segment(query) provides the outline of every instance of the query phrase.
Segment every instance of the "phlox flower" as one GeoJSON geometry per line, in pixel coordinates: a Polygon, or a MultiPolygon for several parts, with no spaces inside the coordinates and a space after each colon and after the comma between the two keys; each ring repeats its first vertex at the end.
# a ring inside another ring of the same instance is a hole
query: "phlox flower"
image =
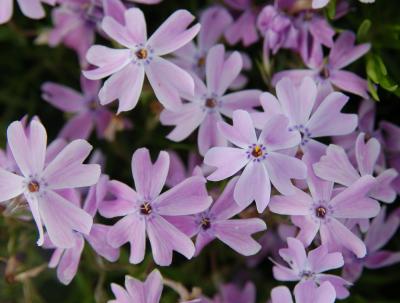
{"type": "Polygon", "coordinates": [[[83,140],[75,140],[62,149],[49,163],[45,163],[47,139],[46,130],[39,121],[33,120],[25,131],[21,122],[15,121],[8,127],[7,134],[8,144],[20,171],[13,173],[0,168],[0,201],[6,201],[19,195],[24,194],[39,232],[38,245],[42,245],[44,240],[43,225],[44,225],[51,241],[56,246],[62,248],[68,248],[74,245],[75,241],[74,230],[88,235],[92,226],[92,218],[88,213],[74,205],[57,193],[58,190],[90,186],[97,182],[100,174],[100,166],[95,164],[82,164],[89,154],[92,148],[90,144],[83,140]]]}
{"type": "Polygon", "coordinates": [[[344,31],[339,35],[331,49],[328,58],[324,59],[322,52],[314,52],[314,58],[311,58],[305,63],[309,69],[294,69],[276,73],[273,78],[273,83],[277,83],[281,78],[288,77],[299,84],[304,77],[309,76],[313,78],[318,84],[319,88],[325,95],[333,91],[333,86],[343,91],[352,93],[360,96],[364,98],[369,98],[368,91],[367,81],[354,73],[342,69],[358,59],[368,52],[370,48],[370,44],[366,43],[365,44],[355,45],[355,34],[349,31],[344,31]]]}
{"type": "MultiPolygon", "coordinates": [[[[24,15],[32,19],[40,19],[45,17],[45,11],[43,7],[43,3],[51,5],[55,5],[57,0],[17,0],[20,9],[24,15]]],[[[10,20],[12,16],[14,7],[14,0],[2,0],[0,3],[0,24],[4,24],[10,20]]]]}
{"type": "MultiPolygon", "coordinates": [[[[76,274],[84,246],[85,239],[87,241],[97,254],[112,262],[117,260],[119,256],[119,250],[110,246],[107,242],[104,236],[107,232],[110,226],[94,223],[89,234],[75,233],[75,243],[73,247],[69,248],[58,248],[53,245],[48,237],[45,238],[44,248],[51,249],[55,249],[49,263],[49,267],[53,268],[57,267],[57,277],[63,284],[68,285],[72,280],[76,274]]],[[[106,187],[108,180],[108,176],[101,176],[99,181],[96,185],[92,186],[88,192],[85,200],[83,204],[83,209],[93,217],[95,216],[99,203],[102,202],[106,193],[106,187]]],[[[80,194],[69,194],[69,200],[78,207],[80,207],[80,194]]]]}
{"type": "MultiPolygon", "coordinates": [[[[317,176],[325,180],[331,181],[347,187],[353,184],[362,176],[369,175],[373,175],[375,170],[376,164],[380,153],[381,147],[377,139],[373,138],[366,141],[364,133],[360,133],[357,138],[355,144],[355,156],[357,164],[356,169],[351,163],[345,151],[342,147],[335,145],[329,145],[326,150],[326,154],[320,158],[320,161],[313,166],[315,172],[317,176]]],[[[383,202],[390,203],[394,201],[397,195],[391,184],[398,175],[396,169],[387,169],[376,175],[376,186],[371,190],[370,195],[373,198],[383,202]]]]}
{"type": "Polygon", "coordinates": [[[386,216],[386,208],[382,207],[381,212],[373,219],[367,232],[365,235],[364,240],[368,253],[364,258],[360,259],[354,258],[354,256],[350,254],[345,254],[345,265],[343,269],[343,277],[349,281],[354,282],[360,278],[364,267],[370,269],[376,269],[392,265],[400,262],[400,251],[393,252],[388,250],[382,249],[392,238],[396,233],[400,225],[400,217],[398,208],[388,216],[386,216]]]}
{"type": "Polygon", "coordinates": [[[347,114],[340,112],[348,101],[348,97],[341,93],[337,92],[330,93],[319,105],[316,105],[317,99],[317,87],[315,82],[309,77],[305,77],[301,82],[300,86],[296,86],[294,82],[288,78],[281,79],[276,85],[276,91],[277,97],[267,92],[262,94],[260,98],[261,104],[263,108],[263,112],[258,112],[252,113],[252,117],[257,128],[262,129],[265,125],[266,121],[278,114],[284,114],[289,120],[288,129],[292,132],[301,135],[301,141],[298,146],[303,152],[310,152],[322,154],[326,146],[315,139],[322,137],[343,135],[351,133],[357,127],[357,115],[353,114],[347,114]]]}
{"type": "Polygon", "coordinates": [[[371,191],[377,183],[371,175],[366,175],[361,177],[355,182],[343,190],[339,192],[333,190],[333,182],[320,179],[315,174],[312,166],[316,161],[306,154],[302,159],[307,165],[308,171],[307,183],[311,194],[306,193],[300,189],[296,189],[294,194],[286,196],[273,196],[270,203],[270,210],[275,213],[292,216],[293,223],[301,229],[297,237],[307,246],[311,243],[319,232],[322,244],[328,246],[330,251],[339,251],[345,248],[351,251],[359,258],[364,257],[367,253],[365,244],[340,221],[346,219],[366,219],[374,217],[379,213],[380,208],[379,203],[369,197],[371,191]]]}
{"type": "Polygon", "coordinates": [[[325,272],[333,269],[340,268],[344,265],[344,260],[342,254],[339,252],[335,252],[329,253],[327,245],[322,245],[313,250],[309,251],[307,255],[302,242],[294,238],[287,238],[288,248],[284,248],[280,249],[279,254],[289,265],[289,268],[275,262],[273,269],[274,278],[280,281],[300,281],[297,283],[301,284],[308,281],[314,282],[316,287],[327,281],[335,288],[336,296],[341,299],[346,298],[349,294],[349,293],[346,287],[350,285],[347,281],[340,277],[335,275],[327,274],[325,272]]]}
{"type": "Polygon", "coordinates": [[[168,152],[170,159],[169,171],[166,180],[166,184],[168,187],[172,187],[178,184],[183,181],[187,178],[196,175],[203,175],[200,165],[202,164],[202,158],[198,154],[191,152],[189,153],[187,161],[187,168],[185,164],[177,153],[171,150],[168,152]]]}
{"type": "Polygon", "coordinates": [[[246,47],[258,41],[259,37],[257,30],[256,24],[258,9],[254,7],[253,0],[223,0],[238,16],[234,22],[229,25],[225,32],[225,37],[227,41],[231,46],[240,42],[246,47]]]}
{"type": "Polygon", "coordinates": [[[171,110],[165,109],[160,116],[160,121],[165,125],[174,125],[175,127],[167,137],[174,141],[180,141],[186,138],[199,126],[197,141],[200,154],[204,155],[211,147],[227,145],[227,141],[217,127],[218,122],[223,121],[223,116],[231,117],[234,110],[239,109],[245,109],[249,111],[259,104],[259,98],[261,91],[252,89],[226,94],[227,89],[239,74],[242,68],[242,58],[238,52],[233,52],[227,59],[225,55],[225,50],[223,45],[216,45],[210,49],[207,55],[206,62],[206,85],[194,75],[195,83],[195,92],[194,96],[186,95],[182,97],[188,101],[178,110],[171,110]]]}
{"type": "Polygon", "coordinates": [[[162,277],[159,271],[155,269],[152,271],[144,282],[138,280],[129,276],[125,276],[125,289],[122,287],[114,283],[110,285],[116,299],[108,301],[108,303],[157,303],[160,301],[163,288],[162,277]]]}
{"type": "Polygon", "coordinates": [[[142,148],[134,152],[132,159],[132,170],[136,191],[119,181],[109,181],[108,191],[115,199],[106,199],[99,207],[100,214],[105,217],[123,217],[108,231],[107,238],[110,245],[117,248],[128,242],[131,246],[130,262],[134,264],[140,263],[144,259],[146,240],[146,233],[149,238],[154,260],[160,266],[170,265],[172,261],[172,254],[174,250],[182,254],[189,259],[194,255],[195,248],[190,238],[166,220],[171,216],[178,216],[195,214],[203,211],[208,208],[211,203],[211,199],[208,195],[205,185],[205,178],[198,176],[190,177],[164,193],[160,194],[165,183],[169,168],[169,156],[167,152],[161,152],[156,162],[152,164],[148,149],[142,148]]]}
{"type": "Polygon", "coordinates": [[[237,147],[213,147],[205,155],[204,163],[217,168],[208,178],[209,180],[218,181],[228,178],[244,168],[234,189],[234,199],[240,206],[247,206],[255,199],[258,212],[264,211],[270,201],[271,189],[271,182],[280,193],[289,194],[296,190],[290,179],[305,179],[307,174],[306,166],[298,159],[281,152],[299,144],[301,140],[300,133],[292,132],[288,129],[289,120],[284,115],[277,115],[268,120],[258,138],[249,113],[243,110],[238,110],[233,113],[233,127],[224,122],[218,124],[219,130],[223,136],[237,147]]]}
{"type": "Polygon", "coordinates": [[[305,282],[297,285],[294,290],[294,296],[295,300],[294,302],[289,290],[286,286],[282,286],[276,287],[271,291],[271,303],[335,303],[336,295],[334,287],[328,282],[323,282],[320,286],[316,286],[314,282],[310,281],[305,282]]]}
{"type": "Polygon", "coordinates": [[[224,243],[240,254],[247,256],[256,254],[261,248],[260,244],[251,237],[252,234],[265,230],[266,226],[262,220],[257,218],[243,219],[233,219],[233,217],[241,212],[244,207],[241,207],[234,201],[233,194],[238,178],[234,178],[229,182],[220,196],[212,205],[210,208],[201,213],[192,216],[172,218],[169,221],[191,237],[196,236],[196,254],[198,255],[203,248],[216,238],[224,243]]]}
{"type": "Polygon", "coordinates": [[[96,32],[105,35],[101,32],[100,23],[104,16],[110,16],[122,23],[125,7],[121,0],[57,0],[61,5],[52,10],[52,14],[53,28],[49,31],[48,40],[49,45],[54,47],[62,43],[66,46],[74,50],[78,55],[82,66],[88,66],[85,59],[86,51],[94,44],[96,32]]]}
{"type": "Polygon", "coordinates": [[[42,85],[42,98],[57,108],[67,113],[75,115],[63,126],[59,136],[68,140],[81,139],[87,139],[95,127],[98,138],[110,137],[111,140],[115,135],[110,131],[113,124],[120,124],[123,128],[127,128],[131,127],[130,121],[118,118],[110,111],[105,107],[101,106],[98,99],[98,94],[101,82],[89,80],[82,76],[81,83],[82,93],[65,86],[51,82],[47,82],[42,85]]]}
{"type": "Polygon", "coordinates": [[[212,299],[205,297],[201,297],[198,302],[201,303],[233,303],[231,302],[240,303],[256,303],[256,288],[252,282],[247,282],[242,288],[237,285],[232,283],[226,284],[221,285],[218,293],[212,299]]]}
{"type": "Polygon", "coordinates": [[[87,53],[88,62],[98,67],[82,72],[86,77],[93,80],[100,79],[111,76],[104,84],[99,93],[100,103],[105,105],[119,98],[119,105],[118,112],[131,110],[136,106],[142,89],[145,73],[158,99],[167,109],[176,110],[181,106],[180,94],[194,95],[194,82],[190,74],[161,56],[171,53],[185,45],[195,37],[200,29],[199,23],[187,29],[194,18],[187,10],[176,10],[147,40],[147,33],[146,24],[143,12],[137,8],[132,8],[125,11],[125,24],[123,25],[111,17],[107,16],[103,19],[101,27],[106,34],[125,48],[114,49],[99,45],[92,46],[87,53]]]}

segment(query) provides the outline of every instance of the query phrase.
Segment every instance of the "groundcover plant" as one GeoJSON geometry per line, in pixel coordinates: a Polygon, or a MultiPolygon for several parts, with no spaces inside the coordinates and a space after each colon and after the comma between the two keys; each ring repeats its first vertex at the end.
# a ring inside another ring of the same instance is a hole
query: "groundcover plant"
{"type": "Polygon", "coordinates": [[[397,0],[0,0],[0,303],[195,303],[399,303],[400,274],[400,205],[400,127],[398,123],[400,88],[400,23],[397,0]]]}

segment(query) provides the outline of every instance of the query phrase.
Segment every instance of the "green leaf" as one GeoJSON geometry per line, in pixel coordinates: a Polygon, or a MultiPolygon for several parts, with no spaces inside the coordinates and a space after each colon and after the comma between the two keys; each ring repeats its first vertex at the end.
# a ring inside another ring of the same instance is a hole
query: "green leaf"
{"type": "Polygon", "coordinates": [[[377,68],[375,60],[373,55],[371,55],[367,57],[366,71],[368,76],[374,83],[378,84],[379,82],[379,71],[377,71],[377,68]]]}
{"type": "Polygon", "coordinates": [[[365,41],[367,37],[369,31],[371,27],[372,23],[369,19],[365,19],[360,25],[357,32],[357,36],[359,41],[365,41]]]}
{"type": "Polygon", "coordinates": [[[369,91],[372,96],[374,100],[379,101],[380,101],[376,88],[376,87],[370,80],[369,78],[368,81],[368,87],[369,91]]]}
{"type": "Polygon", "coordinates": [[[327,12],[327,14],[330,19],[334,19],[334,18],[336,14],[336,0],[331,0],[327,6],[326,10],[327,12]]]}

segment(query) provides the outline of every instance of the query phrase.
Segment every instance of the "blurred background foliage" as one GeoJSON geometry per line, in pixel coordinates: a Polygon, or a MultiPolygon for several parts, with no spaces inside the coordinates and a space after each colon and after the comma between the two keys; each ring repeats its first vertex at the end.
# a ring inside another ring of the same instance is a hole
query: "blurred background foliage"
{"type": "MultiPolygon", "coordinates": [[[[121,260],[113,264],[101,259],[86,245],[77,276],[69,286],[64,286],[57,281],[55,271],[46,268],[50,253],[36,246],[36,230],[34,224],[0,216],[0,303],[41,302],[57,303],[72,302],[86,303],[103,302],[111,298],[110,282],[122,284],[126,273],[142,279],[155,267],[149,255],[142,264],[134,266],[128,263],[128,248],[123,248],[121,260]]],[[[9,123],[26,115],[38,115],[46,127],[50,140],[55,138],[67,117],[41,99],[40,85],[47,80],[60,83],[79,89],[80,68],[74,52],[64,47],[53,48],[35,43],[36,35],[52,25],[50,18],[35,22],[24,17],[17,10],[12,21],[0,27],[0,146],[4,148],[6,140],[6,129],[9,123]]],[[[338,20],[329,20],[338,32],[347,29],[355,31],[360,42],[372,42],[371,52],[350,67],[360,75],[369,78],[371,93],[378,102],[378,118],[399,122],[400,70],[400,31],[399,2],[395,0],[378,0],[372,5],[364,5],[354,0],[349,14],[338,20]]],[[[217,291],[217,285],[227,282],[242,282],[250,280],[257,284],[258,302],[265,302],[272,287],[278,284],[272,277],[271,262],[266,260],[254,269],[249,270],[244,259],[222,244],[215,241],[198,256],[189,262],[175,253],[172,267],[161,268],[162,274],[169,279],[181,282],[189,289],[196,287],[202,288],[204,293],[211,296],[217,291]]],[[[161,109],[150,89],[145,88],[138,106],[132,111],[123,115],[133,122],[134,129],[118,133],[113,142],[101,141],[92,136],[90,142],[106,155],[106,171],[111,177],[131,184],[130,158],[136,148],[146,146],[155,154],[164,149],[177,150],[184,158],[190,150],[195,151],[196,136],[192,136],[180,144],[165,139],[168,129],[159,125],[158,116],[161,109]]],[[[400,265],[389,268],[372,271],[366,270],[361,279],[351,289],[351,297],[345,303],[400,303],[400,296],[397,288],[400,283],[400,265]]],[[[150,33],[170,14],[178,8],[185,8],[196,14],[206,7],[219,1],[177,0],[164,0],[159,6],[143,6],[150,33]]],[[[250,79],[249,87],[270,90],[270,83],[260,75],[265,72],[261,59],[262,41],[246,49],[239,45],[234,48],[248,52],[253,60],[254,68],[248,75],[250,79]]],[[[295,55],[287,51],[281,51],[272,60],[271,73],[284,69],[302,66],[301,60],[295,55]]],[[[165,287],[162,302],[177,302],[177,294],[165,287]]],[[[400,238],[398,234],[390,244],[391,249],[400,251],[400,238]]],[[[357,111],[359,99],[352,95],[353,102],[349,105],[348,111],[357,111]]],[[[269,229],[273,229],[275,224],[267,213],[265,217],[269,229]]],[[[327,16],[332,15],[332,5],[326,9],[327,16]]],[[[269,1],[258,1],[260,5],[269,1]]]]}

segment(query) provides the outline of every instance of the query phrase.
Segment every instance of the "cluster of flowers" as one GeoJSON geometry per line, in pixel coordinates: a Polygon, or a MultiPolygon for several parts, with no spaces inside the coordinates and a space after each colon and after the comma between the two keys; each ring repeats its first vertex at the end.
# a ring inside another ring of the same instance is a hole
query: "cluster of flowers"
{"type": "MultiPolygon", "coordinates": [[[[400,128],[384,120],[375,128],[375,105],[369,98],[366,79],[342,69],[368,52],[369,44],[355,45],[355,35],[348,30],[337,35],[320,10],[329,1],[275,1],[275,5],[257,6],[250,1],[225,0],[226,6],[212,6],[201,13],[200,24],[191,25],[195,17],[185,10],[177,10],[148,38],[144,13],[138,8],[118,0],[18,0],[21,10],[27,17],[40,18],[45,15],[41,2],[57,5],[52,12],[54,27],[47,33],[49,45],[63,44],[77,51],[83,73],[81,79],[82,93],[51,81],[42,85],[43,99],[65,112],[74,114],[54,141],[47,146],[46,130],[38,118],[12,122],[7,131],[7,149],[0,154],[0,199],[10,211],[22,203],[28,205],[39,232],[38,245],[55,250],[48,266],[56,267],[59,281],[69,284],[77,272],[81,254],[86,241],[99,255],[112,262],[118,260],[121,246],[130,243],[129,263],[136,264],[143,262],[148,237],[155,264],[169,266],[175,251],[190,259],[216,238],[248,259],[249,268],[268,255],[273,256],[273,275],[276,280],[297,282],[293,292],[296,303],[327,303],[348,297],[350,287],[361,275],[363,268],[378,268],[400,262],[400,253],[382,250],[400,226],[400,211],[396,208],[387,216],[385,204],[392,203],[400,190],[400,128]],[[183,141],[198,128],[198,155],[192,155],[188,165],[184,164],[176,153],[161,151],[154,164],[146,147],[136,150],[132,157],[133,188],[102,173],[97,159],[83,165],[92,149],[87,140],[95,127],[99,138],[112,139],[113,130],[130,128],[130,122],[115,115],[107,105],[118,99],[118,113],[135,109],[141,94],[145,75],[163,108],[159,121],[164,125],[174,127],[167,137],[173,141],[183,141]],[[253,67],[247,53],[226,50],[219,42],[223,37],[231,46],[240,42],[247,46],[256,42],[264,38],[263,51],[265,63],[283,47],[300,55],[308,69],[282,71],[273,76],[276,95],[255,89],[241,89],[249,82],[243,72],[253,67]],[[292,226],[281,224],[265,233],[257,242],[252,235],[267,230],[261,217],[238,217],[253,201],[259,214],[272,213],[289,216],[292,226]],[[349,98],[343,92],[363,97],[358,114],[341,112],[349,98]],[[205,183],[229,179],[223,191],[208,193],[205,183]],[[104,218],[120,218],[113,226],[92,223],[98,212],[104,218]],[[111,41],[116,48],[94,44],[96,32],[111,41]],[[341,267],[343,276],[324,273],[341,267]],[[329,49],[329,55],[324,59],[324,48],[329,49]]],[[[144,283],[127,276],[125,283],[126,289],[112,283],[116,303],[140,302],[159,303],[163,286],[161,274],[155,269],[144,283]]],[[[215,298],[182,298],[191,302],[255,302],[255,288],[251,282],[242,289],[226,284],[215,298]]],[[[272,289],[271,303],[293,303],[290,289],[281,285],[272,289]]],[[[12,11],[12,0],[0,2],[0,24],[9,21],[12,11]]],[[[337,8],[337,17],[347,13],[348,3],[340,2],[337,8]]],[[[161,1],[135,0],[139,3],[155,4],[161,1]]]]}

